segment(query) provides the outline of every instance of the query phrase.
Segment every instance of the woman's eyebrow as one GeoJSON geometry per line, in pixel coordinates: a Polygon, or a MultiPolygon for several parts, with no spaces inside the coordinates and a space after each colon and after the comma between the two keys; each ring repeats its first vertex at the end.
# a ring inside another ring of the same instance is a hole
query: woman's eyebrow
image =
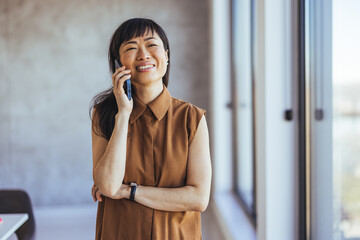
{"type": "MultiPolygon", "coordinates": [[[[128,41],[128,42],[124,44],[124,46],[128,44],[137,44],[137,42],[135,41],[128,41]]],[[[145,41],[149,41],[149,40],[153,39],[157,40],[153,37],[152,37],[145,38],[145,41]]]]}
{"type": "Polygon", "coordinates": [[[149,38],[145,38],[145,42],[146,41],[153,39],[156,39],[153,37],[147,37],[149,38]]]}
{"type": "Polygon", "coordinates": [[[138,42],[134,41],[128,41],[128,42],[124,44],[124,46],[128,44],[136,44],[138,42]]]}

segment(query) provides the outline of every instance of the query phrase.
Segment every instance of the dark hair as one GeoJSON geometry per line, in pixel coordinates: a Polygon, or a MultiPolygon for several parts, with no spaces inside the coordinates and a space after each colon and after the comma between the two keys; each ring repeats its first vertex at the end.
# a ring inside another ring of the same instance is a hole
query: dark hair
{"type": "MultiPolygon", "coordinates": [[[[165,50],[168,50],[168,59],[169,59],[166,72],[162,79],[164,86],[168,85],[170,65],[170,51],[168,39],[163,29],[156,23],[153,20],[144,18],[134,18],[126,21],[121,24],[112,35],[110,42],[108,54],[109,68],[112,75],[115,71],[114,60],[117,59],[122,66],[119,54],[119,50],[122,43],[136,37],[142,36],[151,31],[152,34],[157,33],[162,40],[165,50]]],[[[92,109],[96,108],[96,112],[97,116],[92,117],[92,128],[96,134],[104,137],[109,140],[113,130],[115,122],[115,116],[118,111],[115,96],[113,93],[113,87],[110,88],[98,94],[93,98],[89,112],[91,116],[92,109]]]]}

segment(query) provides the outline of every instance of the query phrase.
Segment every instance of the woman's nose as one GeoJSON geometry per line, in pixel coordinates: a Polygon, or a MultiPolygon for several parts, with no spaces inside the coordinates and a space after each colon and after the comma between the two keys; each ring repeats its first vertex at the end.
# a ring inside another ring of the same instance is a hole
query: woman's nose
{"type": "Polygon", "coordinates": [[[137,55],[137,59],[138,61],[142,61],[150,58],[150,54],[149,53],[146,49],[141,48],[140,47],[137,55]]]}

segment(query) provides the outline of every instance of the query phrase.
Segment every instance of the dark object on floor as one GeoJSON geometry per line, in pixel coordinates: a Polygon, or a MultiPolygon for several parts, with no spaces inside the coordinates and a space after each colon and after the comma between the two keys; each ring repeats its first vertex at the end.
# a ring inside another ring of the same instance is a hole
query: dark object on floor
{"type": "Polygon", "coordinates": [[[21,190],[0,190],[0,212],[5,214],[10,213],[26,213],[29,215],[29,219],[15,232],[19,240],[31,240],[35,239],[35,221],[32,209],[31,201],[29,195],[25,191],[21,190]]]}

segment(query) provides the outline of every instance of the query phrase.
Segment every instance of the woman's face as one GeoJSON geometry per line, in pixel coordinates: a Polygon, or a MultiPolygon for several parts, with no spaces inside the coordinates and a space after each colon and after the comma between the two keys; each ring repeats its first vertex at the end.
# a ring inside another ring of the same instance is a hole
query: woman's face
{"type": "Polygon", "coordinates": [[[131,70],[131,80],[134,85],[138,84],[147,85],[158,81],[162,82],[162,78],[165,74],[167,69],[168,54],[168,50],[165,51],[162,40],[155,31],[152,36],[151,31],[147,31],[144,35],[139,37],[133,38],[126,42],[122,43],[119,50],[120,60],[121,62],[126,68],[131,70]]]}

